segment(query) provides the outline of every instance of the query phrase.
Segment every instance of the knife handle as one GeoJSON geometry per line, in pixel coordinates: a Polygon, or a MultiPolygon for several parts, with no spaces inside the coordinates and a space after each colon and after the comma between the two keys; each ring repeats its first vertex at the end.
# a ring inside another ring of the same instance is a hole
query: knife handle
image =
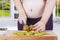
{"type": "Polygon", "coordinates": [[[24,21],[22,19],[22,24],[24,27],[24,21]]]}

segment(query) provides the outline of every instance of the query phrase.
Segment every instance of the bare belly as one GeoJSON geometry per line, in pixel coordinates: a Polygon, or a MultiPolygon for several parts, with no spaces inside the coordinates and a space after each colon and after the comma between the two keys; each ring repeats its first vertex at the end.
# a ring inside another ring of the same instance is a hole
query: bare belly
{"type": "Polygon", "coordinates": [[[42,0],[23,0],[23,6],[26,12],[27,17],[30,18],[38,18],[42,16],[43,12],[44,5],[44,1],[42,0]]]}

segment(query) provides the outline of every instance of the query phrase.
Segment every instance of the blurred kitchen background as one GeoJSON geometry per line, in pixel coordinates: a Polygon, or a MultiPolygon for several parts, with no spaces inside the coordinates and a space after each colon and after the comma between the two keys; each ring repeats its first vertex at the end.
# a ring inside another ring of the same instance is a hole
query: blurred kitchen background
{"type": "MultiPolygon", "coordinates": [[[[17,23],[18,13],[15,6],[14,5],[13,0],[0,0],[0,28],[4,28],[5,29],[0,29],[1,30],[17,30],[17,23]]],[[[56,4],[53,11],[53,26],[54,24],[53,28],[54,26],[53,30],[59,37],[60,39],[59,33],[60,35],[59,30],[60,32],[60,0],[56,0],[56,4]]]]}

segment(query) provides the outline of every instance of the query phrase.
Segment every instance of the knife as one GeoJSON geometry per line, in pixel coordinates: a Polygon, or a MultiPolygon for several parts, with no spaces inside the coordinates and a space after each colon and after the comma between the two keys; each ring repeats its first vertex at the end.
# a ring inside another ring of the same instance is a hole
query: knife
{"type": "Polygon", "coordinates": [[[24,21],[22,19],[22,24],[24,27],[24,21]]]}

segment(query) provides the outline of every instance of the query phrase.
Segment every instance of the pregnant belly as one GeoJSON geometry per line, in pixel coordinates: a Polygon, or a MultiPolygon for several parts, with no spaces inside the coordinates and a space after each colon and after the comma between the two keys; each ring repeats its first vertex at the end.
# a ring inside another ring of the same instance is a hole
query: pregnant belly
{"type": "Polygon", "coordinates": [[[26,14],[28,18],[36,18],[41,17],[43,13],[41,12],[43,12],[44,2],[43,0],[23,0],[23,6],[26,12],[26,14]]]}

